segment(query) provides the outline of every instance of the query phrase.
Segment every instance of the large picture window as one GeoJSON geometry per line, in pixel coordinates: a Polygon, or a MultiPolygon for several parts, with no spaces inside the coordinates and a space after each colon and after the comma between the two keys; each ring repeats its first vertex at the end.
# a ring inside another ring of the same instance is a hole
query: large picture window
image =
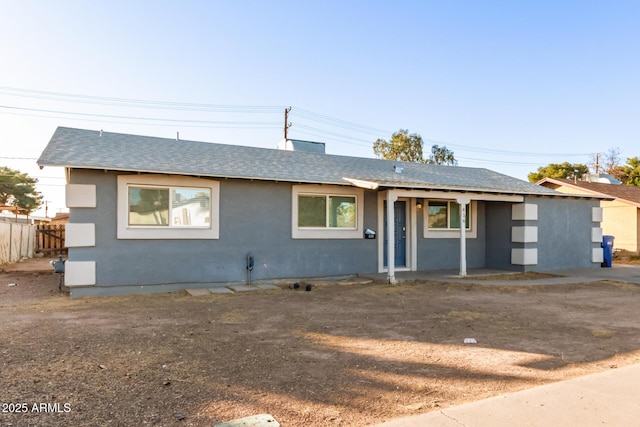
{"type": "Polygon", "coordinates": [[[210,227],[210,208],[211,190],[207,188],[183,188],[135,186],[128,186],[128,226],[135,226],[193,227],[210,227]]]}
{"type": "Polygon", "coordinates": [[[294,185],[292,193],[292,237],[318,239],[362,238],[363,206],[362,207],[364,195],[362,190],[349,187],[314,185],[294,185]]]}
{"type": "MultiPolygon", "coordinates": [[[[454,201],[428,201],[428,229],[435,229],[446,230],[455,229],[460,229],[460,205],[454,201]]],[[[465,218],[466,228],[467,230],[471,229],[471,220],[470,222],[471,212],[470,206],[468,203],[466,206],[465,218]]]]}
{"type": "Polygon", "coordinates": [[[217,239],[219,231],[219,182],[207,179],[177,176],[153,175],[119,175],[118,180],[118,239],[217,239]]]}

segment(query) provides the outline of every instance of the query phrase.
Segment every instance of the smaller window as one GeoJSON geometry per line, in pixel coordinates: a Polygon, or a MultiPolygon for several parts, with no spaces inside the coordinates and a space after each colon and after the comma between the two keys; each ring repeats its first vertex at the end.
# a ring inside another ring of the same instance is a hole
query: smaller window
{"type": "Polygon", "coordinates": [[[428,204],[428,228],[447,229],[448,227],[448,220],[447,222],[448,214],[448,202],[436,201],[430,201],[428,204]]]}
{"type": "Polygon", "coordinates": [[[324,228],[353,229],[357,228],[357,215],[356,196],[305,194],[298,194],[298,227],[303,228],[324,228]]]}
{"type": "MultiPolygon", "coordinates": [[[[428,229],[434,229],[447,230],[456,229],[460,229],[460,207],[458,203],[454,201],[428,201],[428,229]]],[[[470,205],[466,204],[465,221],[466,225],[465,229],[470,230],[471,228],[471,222],[470,205]]]]}

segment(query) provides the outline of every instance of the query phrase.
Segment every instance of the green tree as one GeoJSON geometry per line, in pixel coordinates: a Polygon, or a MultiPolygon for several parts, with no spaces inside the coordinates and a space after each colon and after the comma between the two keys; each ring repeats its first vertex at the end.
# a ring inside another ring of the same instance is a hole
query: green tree
{"type": "Polygon", "coordinates": [[[449,150],[444,146],[433,145],[431,149],[431,154],[426,160],[423,156],[423,141],[421,136],[415,133],[411,134],[405,129],[401,129],[394,133],[389,141],[378,139],[373,143],[373,150],[376,157],[391,160],[395,160],[421,163],[457,165],[453,151],[449,150]]]}
{"type": "Polygon", "coordinates": [[[637,156],[632,158],[627,158],[627,164],[619,167],[619,178],[625,185],[632,186],[640,187],[640,160],[637,156]]]}
{"type": "Polygon", "coordinates": [[[528,174],[528,180],[533,183],[537,182],[545,177],[552,178],[580,179],[589,173],[589,167],[583,164],[572,164],[568,162],[558,164],[552,163],[546,166],[537,168],[537,172],[532,172],[528,174]]]}
{"type": "Polygon", "coordinates": [[[382,139],[377,139],[372,147],[377,158],[381,158],[389,160],[395,160],[413,162],[424,162],[423,157],[423,142],[421,136],[414,133],[410,135],[406,129],[401,129],[393,134],[391,140],[387,141],[382,139]]]}
{"type": "Polygon", "coordinates": [[[446,146],[433,145],[431,149],[431,154],[425,162],[429,164],[448,165],[455,166],[457,165],[457,161],[454,156],[454,152],[446,148],[446,146]]]}
{"type": "Polygon", "coordinates": [[[38,209],[42,203],[42,194],[36,190],[35,186],[38,180],[30,177],[26,174],[8,167],[0,167],[0,205],[15,206],[19,208],[24,212],[28,214],[38,209]]]}

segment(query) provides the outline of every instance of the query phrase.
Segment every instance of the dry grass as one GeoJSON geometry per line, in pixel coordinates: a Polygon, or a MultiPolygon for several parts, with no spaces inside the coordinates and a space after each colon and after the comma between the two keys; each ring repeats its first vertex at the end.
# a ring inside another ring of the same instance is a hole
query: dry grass
{"type": "Polygon", "coordinates": [[[561,277],[563,276],[548,273],[532,272],[517,272],[515,273],[487,274],[488,275],[477,275],[465,276],[464,279],[471,279],[475,281],[480,280],[494,281],[498,281],[503,280],[503,281],[526,280],[536,280],[561,277]]]}
{"type": "Polygon", "coordinates": [[[593,330],[592,333],[593,336],[598,338],[609,339],[613,337],[615,335],[612,331],[604,329],[600,329],[596,330],[593,330]]]}

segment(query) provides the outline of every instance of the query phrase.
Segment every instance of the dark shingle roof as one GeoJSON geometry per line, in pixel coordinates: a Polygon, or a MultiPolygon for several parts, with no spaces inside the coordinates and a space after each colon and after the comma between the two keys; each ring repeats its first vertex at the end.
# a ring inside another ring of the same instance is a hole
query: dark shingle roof
{"type": "Polygon", "coordinates": [[[349,183],[343,178],[359,179],[376,183],[382,187],[434,189],[520,194],[560,195],[553,190],[482,168],[433,165],[295,151],[289,151],[133,135],[59,127],[38,160],[39,166],[56,166],[76,168],[101,169],[188,175],[344,185],[349,183]],[[402,165],[403,171],[399,174],[394,172],[394,165],[402,165]]]}

